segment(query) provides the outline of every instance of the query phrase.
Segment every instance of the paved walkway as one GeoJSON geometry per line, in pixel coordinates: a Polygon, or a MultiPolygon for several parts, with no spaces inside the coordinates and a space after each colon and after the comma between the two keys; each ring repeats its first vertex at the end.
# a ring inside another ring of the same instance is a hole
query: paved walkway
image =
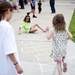
{"type": "MultiPolygon", "coordinates": [[[[46,37],[47,35],[47,34],[40,31],[40,30],[34,34],[30,34],[24,33],[20,35],[18,35],[18,28],[24,17],[27,11],[28,12],[30,10],[30,6],[27,5],[25,8],[25,10],[21,10],[17,13],[18,12],[15,12],[11,21],[12,24],[15,30],[16,34],[16,38],[17,42],[18,50],[20,56],[20,60],[21,60],[24,71],[24,75],[56,75],[55,72],[55,68],[56,66],[54,62],[50,59],[49,54],[50,56],[51,45],[51,41],[48,41],[46,37]]],[[[31,16],[31,25],[36,24],[36,23],[43,27],[44,28],[45,26],[49,26],[51,30],[52,28],[52,19],[54,15],[51,14],[50,11],[49,3],[48,2],[44,2],[46,3],[43,3],[42,8],[43,6],[42,11],[42,13],[40,14],[37,13],[37,18],[38,17],[37,19],[33,19],[32,17],[32,13],[31,16]]],[[[72,16],[73,10],[75,5],[69,2],[67,3],[66,1],[66,3],[57,1],[56,3],[56,7],[57,13],[63,13],[65,17],[67,25],[67,29],[68,27],[72,16]]],[[[69,41],[67,51],[68,52],[66,60],[68,64],[68,72],[62,75],[75,75],[75,55],[74,57],[75,49],[75,44],[71,41],[69,41]]],[[[36,11],[37,12],[37,8],[36,11]]]]}

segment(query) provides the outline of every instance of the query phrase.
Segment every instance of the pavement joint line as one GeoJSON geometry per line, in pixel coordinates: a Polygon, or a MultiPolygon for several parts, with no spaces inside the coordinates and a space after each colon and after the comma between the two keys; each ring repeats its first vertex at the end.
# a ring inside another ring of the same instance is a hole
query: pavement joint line
{"type": "Polygon", "coordinates": [[[31,41],[34,42],[32,41],[37,42],[50,42],[50,39],[49,41],[45,41],[37,40],[15,40],[18,41],[22,41],[22,42],[27,41],[31,41]]]}

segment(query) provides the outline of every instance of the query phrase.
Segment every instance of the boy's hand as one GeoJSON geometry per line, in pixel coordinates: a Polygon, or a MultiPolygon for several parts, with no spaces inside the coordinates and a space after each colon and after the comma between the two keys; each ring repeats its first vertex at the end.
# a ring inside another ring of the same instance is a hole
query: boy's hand
{"type": "Polygon", "coordinates": [[[23,70],[17,61],[16,57],[14,53],[10,54],[8,56],[12,62],[15,67],[16,70],[18,74],[22,74],[23,72],[23,70]]]}
{"type": "Polygon", "coordinates": [[[23,70],[19,64],[16,64],[15,67],[18,74],[22,74],[23,72],[23,70]]]}

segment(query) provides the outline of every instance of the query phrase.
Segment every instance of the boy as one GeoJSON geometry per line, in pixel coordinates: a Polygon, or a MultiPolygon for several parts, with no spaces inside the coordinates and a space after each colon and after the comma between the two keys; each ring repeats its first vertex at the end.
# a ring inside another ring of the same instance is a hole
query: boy
{"type": "Polygon", "coordinates": [[[11,4],[7,2],[4,2],[0,3],[0,75],[16,75],[24,73],[23,72],[23,71],[19,63],[19,61],[17,56],[17,52],[16,49],[17,51],[16,45],[15,38],[12,26],[9,24],[9,20],[11,19],[12,14],[12,10],[13,10],[11,5],[9,5],[11,4]]]}

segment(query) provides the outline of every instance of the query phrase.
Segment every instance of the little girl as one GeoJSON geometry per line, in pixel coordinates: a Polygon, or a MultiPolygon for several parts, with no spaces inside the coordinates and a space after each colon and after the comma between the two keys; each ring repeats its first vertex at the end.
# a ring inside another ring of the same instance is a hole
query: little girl
{"type": "Polygon", "coordinates": [[[0,2],[0,75],[15,75],[22,74],[23,71],[19,62],[17,55],[17,50],[15,38],[13,29],[9,22],[10,18],[11,20],[12,14],[12,5],[11,7],[10,3],[6,2],[2,2],[1,4],[0,2]]]}
{"type": "Polygon", "coordinates": [[[71,32],[67,32],[66,29],[66,24],[64,18],[65,17],[61,14],[56,14],[58,15],[55,15],[53,19],[53,23],[54,31],[53,31],[50,33],[49,34],[48,39],[52,38],[53,39],[52,46],[53,44],[53,48],[52,51],[51,56],[57,64],[58,75],[62,75],[62,64],[63,66],[63,72],[66,72],[67,70],[67,64],[64,62],[66,55],[67,41],[67,40],[72,38],[71,34],[69,33],[71,32]]]}
{"type": "Polygon", "coordinates": [[[21,33],[22,31],[28,33],[33,33],[39,30],[37,29],[38,27],[41,31],[45,32],[49,30],[46,28],[47,29],[43,29],[38,25],[36,24],[32,26],[30,26],[30,17],[28,12],[27,14],[24,19],[24,20],[19,28],[19,32],[21,33]]]}

